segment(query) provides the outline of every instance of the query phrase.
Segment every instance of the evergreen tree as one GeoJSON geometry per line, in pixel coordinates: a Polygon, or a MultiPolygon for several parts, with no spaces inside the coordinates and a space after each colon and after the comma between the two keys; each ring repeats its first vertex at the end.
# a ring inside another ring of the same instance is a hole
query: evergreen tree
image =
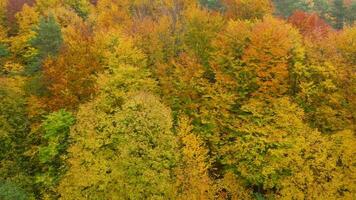
{"type": "Polygon", "coordinates": [[[40,18],[40,22],[36,31],[36,37],[30,42],[33,47],[37,49],[37,56],[33,60],[28,69],[29,72],[38,72],[41,68],[41,64],[44,59],[49,56],[52,57],[57,55],[59,51],[63,41],[60,25],[57,22],[53,15],[48,16],[50,17],[44,17],[40,18]]]}
{"type": "Polygon", "coordinates": [[[297,10],[306,11],[310,11],[310,7],[307,0],[273,0],[276,8],[276,13],[283,16],[288,17],[295,11],[297,10]]]}
{"type": "Polygon", "coordinates": [[[344,4],[344,0],[334,0],[333,3],[333,8],[332,13],[335,18],[334,26],[338,29],[342,29],[344,27],[345,19],[346,9],[344,4]]]}

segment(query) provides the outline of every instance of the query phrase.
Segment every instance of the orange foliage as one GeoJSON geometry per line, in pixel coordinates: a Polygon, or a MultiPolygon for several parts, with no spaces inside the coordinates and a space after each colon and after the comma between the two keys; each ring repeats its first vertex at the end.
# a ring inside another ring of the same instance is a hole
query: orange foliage
{"type": "Polygon", "coordinates": [[[97,50],[93,44],[94,42],[92,33],[90,31],[89,27],[82,23],[77,24],[67,28],[64,33],[66,42],[63,49],[58,57],[45,60],[43,65],[44,81],[50,94],[46,99],[47,104],[51,110],[57,110],[61,108],[67,108],[71,109],[77,107],[79,103],[81,103],[89,99],[96,91],[95,84],[95,73],[100,71],[99,55],[97,55],[97,50]]]}
{"type": "Polygon", "coordinates": [[[301,11],[296,11],[289,17],[288,21],[300,30],[301,34],[308,37],[313,37],[311,38],[315,39],[327,36],[330,31],[332,31],[332,28],[322,19],[315,13],[308,13],[301,11]]]}
{"type": "Polygon", "coordinates": [[[259,88],[253,95],[261,95],[265,97],[269,97],[285,95],[289,88],[289,65],[292,51],[298,42],[298,33],[290,26],[284,22],[267,16],[262,22],[256,24],[252,30],[250,41],[251,41],[244,54],[242,60],[247,63],[249,67],[254,69],[256,77],[256,82],[259,88]]]}

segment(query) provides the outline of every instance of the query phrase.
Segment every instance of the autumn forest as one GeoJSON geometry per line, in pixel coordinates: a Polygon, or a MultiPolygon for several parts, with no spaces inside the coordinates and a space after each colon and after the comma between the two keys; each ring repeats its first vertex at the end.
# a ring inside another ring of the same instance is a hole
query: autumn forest
{"type": "Polygon", "coordinates": [[[356,0],[0,0],[0,200],[313,200],[356,200],[356,0]]]}

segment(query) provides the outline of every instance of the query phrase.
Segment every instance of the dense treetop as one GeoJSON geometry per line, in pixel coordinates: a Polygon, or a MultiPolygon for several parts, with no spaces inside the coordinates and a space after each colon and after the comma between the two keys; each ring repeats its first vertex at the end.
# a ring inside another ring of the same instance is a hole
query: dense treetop
{"type": "Polygon", "coordinates": [[[355,133],[356,101],[356,1],[351,0],[112,0],[0,0],[0,200],[58,199],[63,200],[107,200],[176,199],[180,200],[279,199],[287,200],[332,199],[356,200],[356,137],[355,133]]]}

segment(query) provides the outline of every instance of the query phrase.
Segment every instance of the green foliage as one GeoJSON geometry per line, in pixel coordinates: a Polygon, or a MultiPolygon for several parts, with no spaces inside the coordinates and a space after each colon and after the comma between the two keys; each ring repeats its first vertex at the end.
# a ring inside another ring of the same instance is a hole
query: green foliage
{"type": "Polygon", "coordinates": [[[23,190],[14,184],[9,182],[4,182],[0,181],[0,199],[5,200],[28,200],[30,199],[24,190],[23,190]]]}
{"type": "Polygon", "coordinates": [[[355,199],[356,190],[355,133],[356,104],[355,99],[356,30],[354,25],[356,4],[350,0],[116,0],[38,0],[32,5],[33,0],[12,1],[8,6],[6,1],[0,1],[0,199],[73,199],[77,200],[126,199],[176,199],[180,200],[277,199],[355,199]],[[6,14],[15,15],[17,31],[8,31],[6,14]],[[7,13],[12,4],[23,8],[17,13],[7,13]],[[329,27],[324,20],[339,30],[329,27]],[[30,4],[22,6],[25,1],[30,4]]]}
{"type": "Polygon", "coordinates": [[[304,0],[274,0],[274,1],[276,8],[277,13],[279,14],[287,17],[291,15],[295,10],[310,11],[310,6],[308,5],[308,1],[304,0]]]}
{"type": "Polygon", "coordinates": [[[45,190],[52,190],[54,186],[58,183],[61,177],[64,173],[66,168],[64,160],[66,153],[67,147],[69,142],[68,139],[70,127],[74,124],[75,120],[71,113],[64,111],[66,110],[61,110],[56,112],[52,113],[45,117],[45,119],[42,124],[43,136],[42,135],[43,140],[41,145],[39,147],[38,154],[39,164],[43,167],[40,171],[36,176],[36,182],[42,184],[45,190]]]}
{"type": "Polygon", "coordinates": [[[210,53],[212,51],[211,42],[212,40],[220,30],[223,23],[223,19],[219,16],[210,15],[210,13],[206,11],[194,8],[190,9],[192,10],[187,10],[186,17],[186,29],[184,37],[184,43],[187,47],[186,46],[187,52],[192,51],[202,64],[206,66],[210,63],[207,62],[209,61],[210,53]]]}
{"type": "Polygon", "coordinates": [[[25,108],[25,104],[24,100],[22,96],[11,89],[5,88],[0,88],[0,141],[2,144],[0,147],[0,159],[18,159],[17,156],[17,153],[23,152],[25,147],[21,145],[26,136],[28,128],[28,122],[26,117],[25,108]],[[15,149],[11,149],[16,146],[19,146],[15,149]],[[11,156],[15,154],[16,156],[11,156]]]}
{"type": "Polygon", "coordinates": [[[0,44],[0,58],[9,56],[9,52],[7,48],[4,44],[0,44]]]}
{"type": "Polygon", "coordinates": [[[54,158],[56,157],[64,151],[68,143],[67,139],[69,132],[70,128],[74,123],[74,117],[69,113],[64,110],[59,111],[51,114],[45,117],[45,119],[42,125],[43,131],[44,132],[43,137],[48,143],[47,147],[40,148],[39,152],[40,160],[43,163],[53,162],[54,158]]]}
{"type": "Polygon", "coordinates": [[[333,2],[333,6],[332,13],[335,18],[336,18],[334,24],[335,28],[340,29],[342,29],[344,27],[344,23],[346,11],[346,8],[344,4],[344,0],[334,0],[333,2]]]}
{"type": "MultiPolygon", "coordinates": [[[[29,151],[32,147],[31,139],[28,137],[29,129],[29,121],[26,114],[26,105],[24,97],[16,87],[11,87],[11,84],[4,84],[4,80],[0,80],[2,86],[0,89],[0,164],[0,189],[1,187],[0,198],[22,198],[22,190],[25,190],[28,194],[32,193],[34,187],[32,178],[30,173],[32,169],[29,157],[25,152],[29,151]],[[2,180],[8,180],[5,182],[2,180]],[[15,189],[17,188],[23,188],[21,189],[15,189]]],[[[14,80],[8,79],[7,82],[15,81],[18,82],[22,82],[19,80],[14,80]]]]}
{"type": "Polygon", "coordinates": [[[36,57],[34,57],[30,65],[28,70],[31,74],[31,72],[36,72],[40,69],[40,65],[43,59],[44,59],[48,56],[53,56],[57,55],[59,51],[63,41],[60,25],[56,22],[56,20],[53,15],[50,15],[50,16],[46,18],[44,17],[40,18],[40,21],[37,29],[36,30],[36,37],[30,41],[30,43],[33,47],[37,49],[38,53],[36,57]]]}
{"type": "Polygon", "coordinates": [[[276,14],[281,15],[285,17],[289,17],[296,11],[301,11],[317,13],[319,16],[325,20],[336,29],[342,29],[346,25],[352,25],[355,21],[355,14],[356,2],[352,1],[338,0],[330,0],[332,1],[324,0],[310,0],[312,1],[304,0],[273,0],[276,8],[276,14]]]}
{"type": "Polygon", "coordinates": [[[199,0],[200,4],[210,9],[216,10],[220,10],[223,9],[223,5],[221,4],[220,0],[199,0]]]}
{"type": "Polygon", "coordinates": [[[62,38],[61,29],[59,25],[56,21],[53,15],[51,15],[47,18],[41,17],[40,22],[37,30],[37,34],[36,38],[31,41],[31,43],[34,47],[38,49],[40,58],[43,58],[47,56],[55,56],[58,52],[61,46],[63,40],[62,38]]]}
{"type": "Polygon", "coordinates": [[[346,22],[347,24],[352,25],[356,22],[356,2],[352,2],[350,6],[347,8],[345,16],[346,22]]]}
{"type": "Polygon", "coordinates": [[[81,17],[85,19],[88,17],[89,13],[89,8],[90,4],[88,0],[65,0],[65,3],[69,5],[70,7],[74,9],[77,14],[81,17]]]}
{"type": "Polygon", "coordinates": [[[291,167],[296,164],[293,157],[298,155],[301,150],[299,146],[295,145],[299,140],[303,140],[304,135],[308,130],[307,126],[303,124],[302,120],[303,116],[303,112],[295,105],[291,104],[287,99],[278,99],[271,106],[267,106],[263,103],[254,100],[243,106],[242,109],[246,114],[240,116],[241,119],[237,121],[235,133],[229,137],[232,146],[227,144],[222,150],[227,153],[224,157],[224,162],[245,179],[248,184],[252,184],[265,189],[270,189],[276,187],[280,187],[280,180],[287,176],[292,175],[291,167]]]}

